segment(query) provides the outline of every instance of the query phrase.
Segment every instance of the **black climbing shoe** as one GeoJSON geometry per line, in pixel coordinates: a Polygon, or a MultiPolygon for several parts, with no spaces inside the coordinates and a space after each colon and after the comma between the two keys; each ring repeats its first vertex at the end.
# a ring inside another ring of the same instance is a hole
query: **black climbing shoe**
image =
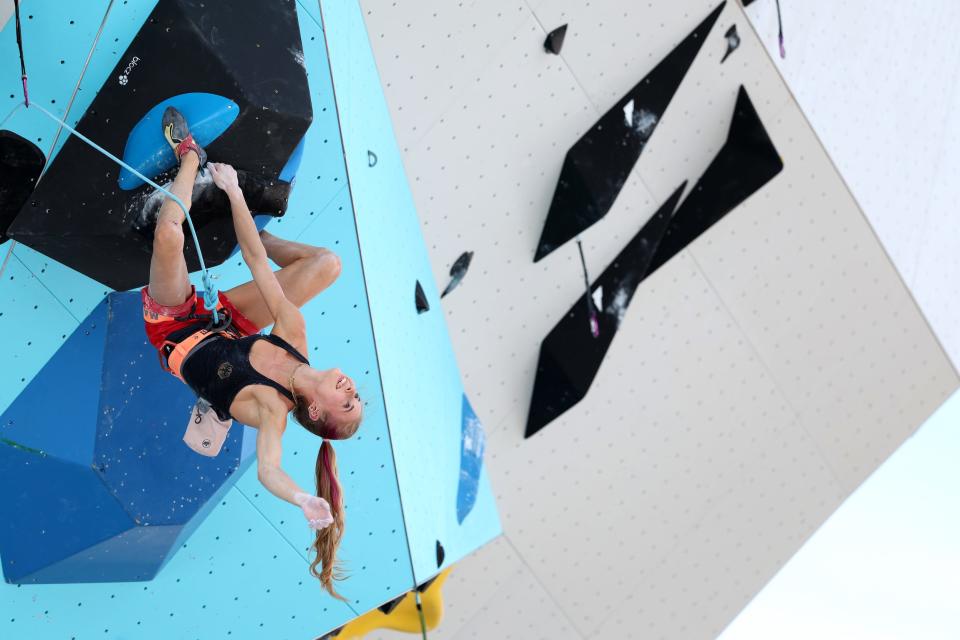
{"type": "Polygon", "coordinates": [[[205,166],[207,159],[207,153],[197,144],[189,130],[186,120],[179,111],[172,107],[167,107],[163,114],[162,121],[164,136],[170,145],[179,162],[186,153],[191,151],[195,152],[199,159],[201,168],[205,166]]]}

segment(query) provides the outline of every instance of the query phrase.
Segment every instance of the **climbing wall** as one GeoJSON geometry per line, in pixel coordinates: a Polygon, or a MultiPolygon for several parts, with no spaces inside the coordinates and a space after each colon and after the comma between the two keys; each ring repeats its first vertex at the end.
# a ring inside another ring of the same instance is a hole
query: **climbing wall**
{"type": "Polygon", "coordinates": [[[482,458],[484,447],[483,429],[478,426],[485,414],[476,415],[471,405],[472,388],[462,383],[442,312],[438,287],[434,281],[399,151],[358,5],[351,0],[335,0],[321,4],[327,32],[351,34],[351,38],[329,38],[331,65],[353,201],[358,212],[357,229],[364,263],[371,319],[377,342],[378,362],[388,416],[413,572],[418,585],[500,533],[500,525],[482,458]],[[416,313],[414,295],[418,281],[422,285],[430,311],[416,313]]]}
{"type": "MultiPolygon", "coordinates": [[[[350,578],[338,587],[348,601],[332,600],[307,573],[309,533],[298,510],[268,494],[251,467],[252,431],[234,433],[227,449],[239,450],[240,459],[222,470],[228,478],[174,539],[175,543],[146,574],[131,571],[121,584],[113,574],[79,575],[76,570],[117,557],[116,551],[83,553],[60,565],[60,573],[30,581],[79,584],[26,584],[10,579],[0,587],[0,634],[46,638],[125,637],[141,634],[207,638],[246,637],[308,638],[318,636],[424,582],[500,532],[485,467],[476,463],[477,449],[464,449],[464,424],[479,429],[459,378],[399,156],[355,4],[338,3],[331,8],[337,41],[325,42],[320,5],[289,2],[297,13],[302,51],[288,52],[306,66],[313,115],[285,216],[269,223],[272,234],[332,249],[342,259],[343,271],[336,284],[303,309],[312,338],[310,357],[316,367],[339,366],[353,376],[366,402],[366,420],[357,436],[336,445],[346,501],[347,531],[340,553],[350,578]],[[381,118],[375,135],[359,139],[356,126],[340,128],[347,101],[366,104],[366,118],[381,118]],[[396,205],[391,209],[357,199],[349,184],[355,174],[365,190],[378,183],[378,197],[396,205]],[[389,277],[370,275],[385,268],[405,282],[404,293],[391,297],[389,277]],[[418,315],[413,292],[418,277],[432,310],[418,315]],[[403,364],[392,360],[406,354],[401,340],[413,341],[419,359],[403,364]],[[330,73],[354,73],[350,81],[335,90],[330,73]],[[403,331],[390,334],[391,318],[375,318],[379,311],[392,312],[403,331]],[[429,465],[434,474],[417,485],[416,466],[429,465]],[[375,167],[368,167],[368,148],[379,157],[375,167]],[[356,158],[374,173],[362,177],[356,158]],[[408,268],[398,270],[393,262],[399,254],[408,268]],[[383,239],[368,237],[390,226],[383,239]],[[402,237],[403,247],[383,250],[402,237]],[[416,512],[404,523],[407,504],[416,512]],[[407,379],[392,374],[405,366],[407,379]]],[[[98,400],[125,416],[124,437],[175,444],[187,416],[177,409],[182,398],[148,401],[153,378],[138,373],[143,363],[142,322],[129,293],[116,292],[23,244],[9,240],[0,245],[0,329],[12,336],[7,365],[0,374],[0,443],[4,456],[4,486],[24,508],[51,513],[54,521],[37,535],[26,535],[16,513],[5,512],[1,541],[22,548],[67,549],[78,515],[95,507],[81,489],[64,498],[42,471],[62,458],[54,425],[68,429],[80,404],[96,406],[95,380],[112,376],[129,397],[98,400]],[[30,428],[30,398],[45,403],[42,434],[30,428]],[[29,478],[13,472],[12,458],[40,469],[29,478]],[[109,350],[113,333],[130,344],[116,352],[109,350]]],[[[116,70],[130,67],[124,51],[154,9],[155,2],[100,2],[73,13],[60,2],[33,0],[24,3],[23,19],[32,98],[75,126],[105,82],[119,81],[116,70]]],[[[36,111],[19,108],[19,71],[11,21],[0,35],[3,128],[20,134],[53,160],[68,135],[36,111]]],[[[162,467],[149,457],[157,452],[121,444],[109,461],[155,501],[154,510],[168,507],[151,487],[162,467]]],[[[301,486],[311,487],[318,439],[293,426],[284,437],[284,467],[301,486]]],[[[221,291],[250,278],[236,255],[213,270],[221,291]]],[[[121,536],[120,547],[128,558],[158,550],[121,536]]],[[[158,58],[143,56],[131,73],[162,73],[158,58]]],[[[78,437],[75,431],[64,431],[65,441],[78,437]]]]}
{"type": "MultiPolygon", "coordinates": [[[[573,241],[533,263],[567,150],[721,3],[698,0],[678,2],[498,2],[464,3],[361,1],[437,280],[442,287],[456,258],[466,250],[475,254],[462,284],[443,300],[454,344],[477,410],[489,417],[488,454],[505,533],[502,539],[459,564],[447,582],[448,616],[434,637],[713,638],[817,527],[960,383],[894,266],[736,2],[727,2],[607,216],[581,233],[589,274],[596,279],[685,179],[689,188],[703,175],[727,139],[739,89],[743,85],[783,163],[783,170],[640,284],[584,400],[525,440],[542,340],[585,294],[580,259],[573,241]],[[548,31],[569,24],[559,57],[543,50],[548,31]],[[740,44],[727,55],[733,25],[740,44]]],[[[732,180],[744,166],[728,167],[732,180]]]]}

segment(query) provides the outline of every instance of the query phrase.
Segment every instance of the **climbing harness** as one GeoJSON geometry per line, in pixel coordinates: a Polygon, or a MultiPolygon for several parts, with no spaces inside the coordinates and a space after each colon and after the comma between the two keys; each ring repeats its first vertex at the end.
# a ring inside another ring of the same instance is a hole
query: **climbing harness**
{"type": "Polygon", "coordinates": [[[157,190],[163,193],[180,207],[191,232],[200,266],[204,288],[203,296],[205,309],[210,312],[214,325],[219,324],[219,293],[212,276],[207,269],[204,260],[197,233],[188,209],[180,198],[141,173],[82,134],[62,120],[39,105],[35,103],[31,105],[29,100],[27,76],[22,44],[19,0],[15,0],[15,15],[17,40],[20,58],[24,99],[23,106],[36,109],[97,151],[127,170],[157,190]]]}
{"type": "Polygon", "coordinates": [[[183,364],[189,354],[202,342],[215,334],[219,334],[228,339],[235,339],[239,336],[232,329],[232,316],[228,309],[224,309],[222,303],[218,301],[215,311],[219,312],[215,319],[213,313],[205,314],[190,313],[184,316],[169,316],[152,311],[144,307],[143,314],[145,322],[152,324],[174,321],[178,322],[197,321],[207,321],[204,326],[197,325],[196,329],[186,337],[179,341],[165,340],[158,350],[158,354],[161,368],[184,382],[181,372],[183,364]]]}
{"type": "Polygon", "coordinates": [[[237,339],[234,334],[221,330],[209,330],[204,328],[196,331],[183,340],[177,342],[165,341],[158,352],[162,368],[173,375],[186,384],[186,382],[182,376],[182,366],[188,355],[205,340],[216,333],[220,333],[224,337],[230,339],[237,339]],[[169,352],[167,356],[163,356],[165,352],[169,352]]]}

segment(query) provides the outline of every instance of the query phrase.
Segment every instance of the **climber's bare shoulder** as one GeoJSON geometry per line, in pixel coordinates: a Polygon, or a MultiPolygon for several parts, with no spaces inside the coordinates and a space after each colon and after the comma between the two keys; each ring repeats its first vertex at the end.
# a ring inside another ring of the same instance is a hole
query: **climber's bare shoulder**
{"type": "Polygon", "coordinates": [[[237,421],[254,428],[266,427],[272,430],[278,430],[281,434],[286,428],[286,415],[290,410],[289,403],[283,399],[275,389],[262,385],[250,385],[243,390],[231,404],[230,413],[237,421]]]}

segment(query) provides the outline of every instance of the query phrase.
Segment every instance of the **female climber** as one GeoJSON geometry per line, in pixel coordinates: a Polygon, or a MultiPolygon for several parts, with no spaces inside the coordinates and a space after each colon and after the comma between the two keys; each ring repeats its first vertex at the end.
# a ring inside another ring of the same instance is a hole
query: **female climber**
{"type": "Polygon", "coordinates": [[[326,249],[285,241],[257,230],[232,166],[206,162],[206,152],[195,142],[182,115],[171,107],[163,115],[163,131],[181,166],[170,189],[189,208],[198,170],[205,164],[215,184],[229,197],[235,231],[243,258],[254,279],[219,295],[218,314],[222,319],[216,327],[189,280],[184,254],[184,212],[168,197],[161,206],[156,223],[148,286],[142,290],[144,317],[149,340],[159,351],[162,366],[188,385],[200,398],[185,439],[198,452],[210,446],[216,456],[231,418],[257,429],[258,480],[274,495],[301,508],[316,537],[312,546],[317,554],[309,569],[331,595],[343,599],[333,588],[333,581],[342,579],[334,558],[344,529],[343,502],[331,440],[350,438],[357,430],[364,413],[353,380],[338,369],[317,370],[308,364],[306,326],[299,308],[330,285],[340,275],[340,258],[326,249]],[[281,441],[290,411],[300,425],[323,439],[315,464],[317,495],[305,493],[281,467],[281,441]],[[198,442],[191,441],[191,431],[210,421],[222,428],[220,442],[215,442],[216,427],[198,442]],[[271,269],[268,258],[281,267],[276,273],[271,269]],[[262,329],[272,324],[270,335],[260,335],[262,329]]]}

